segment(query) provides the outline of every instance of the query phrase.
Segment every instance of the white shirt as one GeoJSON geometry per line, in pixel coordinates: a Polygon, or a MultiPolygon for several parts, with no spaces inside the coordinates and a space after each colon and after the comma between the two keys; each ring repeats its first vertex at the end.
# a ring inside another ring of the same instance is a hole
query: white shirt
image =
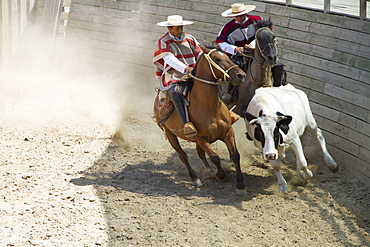
{"type": "MultiPolygon", "coordinates": [[[[164,57],[163,58],[166,64],[167,64],[176,70],[184,74],[185,74],[185,68],[188,66],[186,65],[176,58],[173,54],[170,54],[164,57]]],[[[174,36],[170,33],[169,32],[169,36],[175,40],[182,40],[183,38],[184,37],[178,38],[174,36]]]]}

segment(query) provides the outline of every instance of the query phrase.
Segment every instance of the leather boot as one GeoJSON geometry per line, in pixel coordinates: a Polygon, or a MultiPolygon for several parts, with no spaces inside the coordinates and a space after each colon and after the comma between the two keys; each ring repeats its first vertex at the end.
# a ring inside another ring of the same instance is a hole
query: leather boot
{"type": "Polygon", "coordinates": [[[184,129],[184,133],[186,137],[193,137],[197,135],[197,130],[193,124],[189,121],[187,121],[184,102],[183,96],[174,90],[173,89],[174,87],[169,90],[171,98],[174,104],[176,110],[180,118],[181,122],[182,125],[184,129]]]}
{"type": "Polygon", "coordinates": [[[281,64],[277,64],[279,65],[276,65],[271,69],[274,81],[273,85],[274,87],[278,87],[282,85],[286,85],[287,84],[286,79],[286,73],[284,69],[284,66],[286,65],[281,64]]]}
{"type": "Polygon", "coordinates": [[[233,92],[234,87],[230,82],[228,86],[228,91],[224,94],[222,95],[221,100],[225,103],[223,104],[228,105],[232,102],[233,98],[232,94],[233,92]]]}

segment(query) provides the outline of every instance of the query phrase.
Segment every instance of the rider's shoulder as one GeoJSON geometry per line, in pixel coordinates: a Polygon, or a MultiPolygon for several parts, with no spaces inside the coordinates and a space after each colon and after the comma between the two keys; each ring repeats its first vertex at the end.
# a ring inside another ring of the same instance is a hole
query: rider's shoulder
{"type": "Polygon", "coordinates": [[[248,18],[252,21],[256,21],[261,20],[263,19],[259,16],[255,15],[248,15],[248,18]]]}

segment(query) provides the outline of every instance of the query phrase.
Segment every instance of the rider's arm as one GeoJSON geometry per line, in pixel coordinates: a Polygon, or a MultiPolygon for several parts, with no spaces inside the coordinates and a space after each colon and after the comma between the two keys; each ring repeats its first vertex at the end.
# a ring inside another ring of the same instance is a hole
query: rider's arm
{"type": "Polygon", "coordinates": [[[250,47],[255,48],[255,42],[256,44],[255,38],[249,45],[250,47]]]}
{"type": "Polygon", "coordinates": [[[234,45],[230,45],[230,44],[226,42],[223,42],[218,44],[222,51],[226,52],[232,55],[236,54],[235,53],[235,50],[236,46],[234,45]]]}
{"type": "Polygon", "coordinates": [[[164,57],[163,58],[166,63],[173,68],[178,71],[185,74],[185,70],[187,67],[187,65],[186,65],[180,61],[172,54],[171,54],[164,57]]]}

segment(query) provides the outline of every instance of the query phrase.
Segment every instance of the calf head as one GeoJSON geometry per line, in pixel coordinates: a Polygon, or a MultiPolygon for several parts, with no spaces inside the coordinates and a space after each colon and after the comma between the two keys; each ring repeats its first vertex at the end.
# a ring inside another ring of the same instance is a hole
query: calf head
{"type": "Polygon", "coordinates": [[[284,142],[283,137],[280,130],[286,135],[289,130],[289,125],[292,120],[292,116],[285,115],[279,112],[276,112],[276,115],[272,115],[272,116],[264,114],[262,110],[261,110],[258,117],[253,115],[248,112],[245,112],[245,118],[249,123],[250,125],[254,125],[254,132],[252,128],[252,133],[250,133],[256,141],[260,142],[262,147],[263,156],[265,160],[274,160],[278,158],[278,146],[284,142]]]}

